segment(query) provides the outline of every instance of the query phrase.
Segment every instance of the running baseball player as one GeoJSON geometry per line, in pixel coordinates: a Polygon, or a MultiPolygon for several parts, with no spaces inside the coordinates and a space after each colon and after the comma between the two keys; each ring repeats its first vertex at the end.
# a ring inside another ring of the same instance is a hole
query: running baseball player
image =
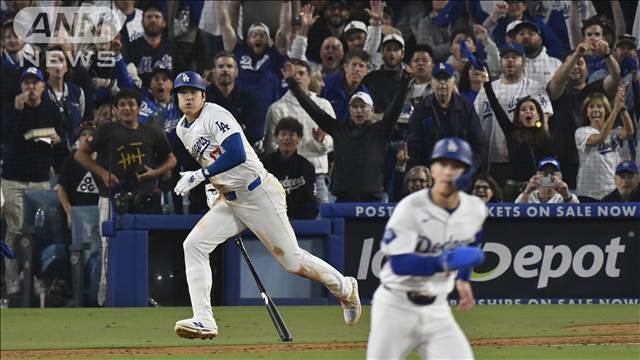
{"type": "Polygon", "coordinates": [[[415,350],[424,359],[471,359],[473,355],[469,342],[455,320],[447,301],[447,296],[456,285],[460,298],[460,309],[467,311],[475,305],[469,279],[472,267],[481,263],[484,258],[482,251],[473,246],[479,239],[479,234],[488,211],[481,199],[458,190],[456,182],[472,165],[472,154],[469,144],[460,138],[444,138],[437,142],[432,153],[430,168],[435,186],[412,193],[398,203],[387,224],[380,248],[388,258],[380,274],[381,283],[373,296],[367,354],[367,359],[402,359],[415,350]]]}
{"type": "Polygon", "coordinates": [[[214,319],[210,299],[212,277],[208,255],[220,244],[247,228],[251,229],[286,271],[321,282],[341,301],[347,326],[354,324],[360,319],[361,309],[356,278],[344,276],[330,265],[299,247],[295,235],[287,217],[285,191],[276,178],[265,169],[245,137],[240,126],[232,114],[217,104],[205,102],[205,83],[197,72],[187,71],[178,75],[174,82],[174,90],[177,94],[179,106],[184,115],[177,125],[177,134],[189,152],[201,164],[202,169],[183,173],[174,190],[178,194],[183,196],[203,181],[210,182],[220,195],[213,201],[211,207],[189,234],[183,243],[187,280],[194,317],[176,322],[175,331],[178,336],[186,338],[213,338],[218,335],[218,328],[214,319]]]}

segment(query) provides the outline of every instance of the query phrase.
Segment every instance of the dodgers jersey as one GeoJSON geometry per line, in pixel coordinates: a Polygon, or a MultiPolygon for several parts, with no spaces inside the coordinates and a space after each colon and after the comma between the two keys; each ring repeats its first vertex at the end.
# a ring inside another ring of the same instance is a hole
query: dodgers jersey
{"type": "Polygon", "coordinates": [[[246,155],[246,161],[231,169],[210,178],[211,182],[219,192],[224,193],[245,188],[258,177],[265,177],[267,172],[244,135],[240,126],[231,113],[217,104],[205,102],[202,110],[197,118],[189,125],[185,115],[181,118],[176,128],[177,134],[187,150],[202,167],[206,168],[216,161],[224,152],[221,145],[225,139],[234,134],[239,133],[241,137],[246,155]]]}
{"type": "MultiPolygon", "coordinates": [[[[475,241],[476,234],[481,230],[488,213],[487,207],[481,199],[463,192],[459,192],[460,203],[456,210],[451,214],[446,210],[433,203],[431,199],[430,189],[424,189],[409,195],[400,201],[395,208],[387,224],[381,245],[381,251],[387,256],[410,254],[425,256],[437,256],[442,254],[443,250],[467,245],[475,241]]],[[[457,271],[439,272],[430,276],[396,275],[391,268],[390,263],[386,262],[380,273],[380,282],[389,288],[405,291],[414,291],[431,296],[447,294],[453,290],[457,271]]]]}

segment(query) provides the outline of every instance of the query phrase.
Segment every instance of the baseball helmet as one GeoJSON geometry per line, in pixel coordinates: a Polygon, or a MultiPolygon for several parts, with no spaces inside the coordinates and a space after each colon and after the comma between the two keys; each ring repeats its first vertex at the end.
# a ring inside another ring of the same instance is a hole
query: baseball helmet
{"type": "Polygon", "coordinates": [[[189,87],[191,88],[195,88],[202,91],[206,91],[206,85],[204,81],[201,76],[197,72],[191,71],[185,71],[179,74],[178,74],[174,81],[173,91],[176,92],[181,88],[189,87]]]}
{"type": "Polygon", "coordinates": [[[431,162],[432,162],[438,159],[450,159],[459,161],[470,167],[472,166],[472,151],[469,144],[463,139],[455,137],[447,137],[439,140],[434,146],[431,157],[431,162]]]}

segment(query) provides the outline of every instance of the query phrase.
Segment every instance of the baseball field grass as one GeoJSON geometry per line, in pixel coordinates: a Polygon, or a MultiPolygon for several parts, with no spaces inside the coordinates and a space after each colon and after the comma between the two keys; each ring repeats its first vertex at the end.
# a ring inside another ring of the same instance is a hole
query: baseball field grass
{"type": "MultiPolygon", "coordinates": [[[[213,340],[188,340],[179,338],[172,332],[175,320],[190,317],[190,307],[133,308],[111,308],[1,309],[0,314],[0,355],[2,359],[23,358],[58,359],[212,359],[364,359],[369,325],[369,306],[365,307],[360,323],[349,328],[342,323],[342,312],[340,306],[279,306],[280,310],[294,338],[293,344],[280,342],[265,307],[218,307],[214,309],[220,332],[220,336],[213,340]]],[[[477,359],[640,359],[640,305],[492,305],[478,306],[468,313],[454,312],[461,326],[471,341],[477,359]]]]}

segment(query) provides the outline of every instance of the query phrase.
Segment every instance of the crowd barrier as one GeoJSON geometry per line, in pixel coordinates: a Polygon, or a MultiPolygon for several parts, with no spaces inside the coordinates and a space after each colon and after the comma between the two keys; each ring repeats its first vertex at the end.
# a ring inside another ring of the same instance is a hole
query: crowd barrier
{"type": "MultiPolygon", "coordinates": [[[[485,225],[483,246],[487,260],[473,271],[472,277],[475,295],[479,303],[525,304],[530,303],[637,303],[640,298],[640,283],[636,280],[640,272],[640,203],[613,203],[609,204],[588,204],[550,205],[502,204],[489,206],[490,216],[485,225]]],[[[322,205],[322,220],[291,221],[303,247],[323,258],[344,273],[358,278],[362,301],[368,304],[378,283],[378,274],[385,261],[378,247],[385,224],[393,209],[394,204],[351,203],[322,205]]],[[[147,306],[149,293],[148,248],[149,232],[183,228],[185,236],[201,216],[125,215],[115,220],[116,235],[110,240],[107,306],[147,306]]],[[[242,235],[257,270],[271,295],[279,304],[323,304],[335,301],[320,285],[284,272],[248,230],[242,235]]],[[[252,279],[233,241],[227,241],[224,246],[223,283],[221,289],[225,305],[256,304],[261,302],[252,279]]]]}

